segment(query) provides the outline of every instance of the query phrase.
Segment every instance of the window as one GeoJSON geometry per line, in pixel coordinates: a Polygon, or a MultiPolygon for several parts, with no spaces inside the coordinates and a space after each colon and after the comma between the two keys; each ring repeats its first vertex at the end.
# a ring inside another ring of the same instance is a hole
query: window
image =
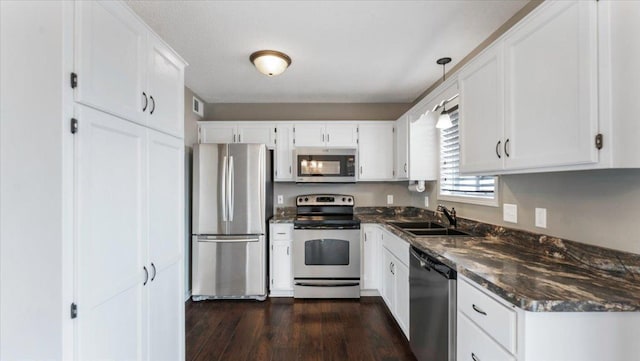
{"type": "Polygon", "coordinates": [[[470,203],[492,205],[497,206],[496,189],[496,177],[492,176],[462,176],[459,169],[460,163],[460,150],[458,124],[458,106],[455,106],[448,111],[452,122],[452,127],[446,129],[442,129],[440,135],[440,168],[439,199],[470,203]]]}

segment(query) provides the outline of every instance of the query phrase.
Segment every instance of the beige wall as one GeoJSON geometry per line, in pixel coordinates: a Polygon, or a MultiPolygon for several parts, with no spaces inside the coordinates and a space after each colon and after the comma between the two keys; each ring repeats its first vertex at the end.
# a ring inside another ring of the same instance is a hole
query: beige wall
{"type": "Polygon", "coordinates": [[[230,103],[211,103],[205,105],[205,119],[210,120],[395,120],[410,108],[410,104],[406,103],[230,103]]]}
{"type": "MultiPolygon", "coordinates": [[[[640,217],[640,169],[606,170],[512,175],[500,177],[500,188],[499,193],[500,207],[491,207],[441,201],[445,205],[455,207],[459,216],[485,222],[564,238],[581,242],[640,254],[640,232],[638,232],[638,221],[640,217]],[[502,203],[510,203],[518,205],[518,224],[502,222],[502,203]],[[534,208],[547,208],[547,229],[535,227],[534,208]]],[[[414,196],[411,201],[413,205],[420,206],[423,201],[423,196],[414,196]]],[[[435,200],[438,196],[433,182],[430,198],[435,200]]],[[[437,203],[432,201],[429,208],[435,210],[437,203]]]]}

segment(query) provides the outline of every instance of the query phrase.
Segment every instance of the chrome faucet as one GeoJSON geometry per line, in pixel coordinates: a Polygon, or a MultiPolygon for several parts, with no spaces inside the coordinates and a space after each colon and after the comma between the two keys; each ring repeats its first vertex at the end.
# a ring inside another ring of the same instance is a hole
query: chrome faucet
{"type": "Polygon", "coordinates": [[[450,212],[444,205],[439,204],[437,208],[437,211],[439,211],[443,213],[446,217],[453,228],[457,228],[457,221],[455,208],[452,207],[450,212]]]}

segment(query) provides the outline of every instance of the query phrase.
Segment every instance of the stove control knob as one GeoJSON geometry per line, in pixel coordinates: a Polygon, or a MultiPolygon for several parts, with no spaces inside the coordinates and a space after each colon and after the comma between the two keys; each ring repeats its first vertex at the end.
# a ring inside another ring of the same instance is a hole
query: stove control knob
{"type": "Polygon", "coordinates": [[[352,198],[350,197],[346,200],[348,200],[348,202],[352,202],[352,198]]]}
{"type": "Polygon", "coordinates": [[[344,196],[342,199],[342,202],[345,202],[346,200],[346,199],[344,196]]]}
{"type": "Polygon", "coordinates": [[[308,202],[309,198],[307,197],[305,197],[304,200],[306,202],[308,202]]]}

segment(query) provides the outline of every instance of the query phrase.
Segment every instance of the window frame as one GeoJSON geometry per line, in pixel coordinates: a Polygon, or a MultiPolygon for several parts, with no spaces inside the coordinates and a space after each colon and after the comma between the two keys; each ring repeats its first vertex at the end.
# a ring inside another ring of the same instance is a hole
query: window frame
{"type": "Polygon", "coordinates": [[[498,176],[494,176],[494,185],[493,196],[492,198],[480,197],[475,197],[470,195],[458,194],[442,194],[442,158],[441,146],[443,129],[438,129],[438,169],[437,192],[437,199],[452,202],[462,203],[494,207],[499,207],[499,199],[500,179],[498,176]]]}

